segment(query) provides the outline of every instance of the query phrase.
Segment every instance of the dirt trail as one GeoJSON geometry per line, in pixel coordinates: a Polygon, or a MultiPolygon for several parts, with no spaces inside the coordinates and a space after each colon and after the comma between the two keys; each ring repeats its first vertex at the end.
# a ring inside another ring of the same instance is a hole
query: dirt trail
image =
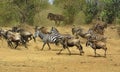
{"type": "MultiPolygon", "coordinates": [[[[30,41],[30,43],[28,45],[28,49],[26,49],[22,46],[19,46],[17,50],[13,49],[10,49],[7,45],[5,40],[0,40],[0,72],[120,72],[120,39],[115,29],[107,28],[106,31],[105,35],[108,37],[107,42],[108,51],[107,52],[107,58],[105,58],[103,57],[104,51],[102,50],[97,50],[97,54],[98,53],[102,56],[98,57],[94,57],[94,52],[92,48],[88,47],[85,46],[84,39],[81,39],[83,48],[84,48],[85,54],[82,56],[79,55],[79,52],[75,47],[71,48],[70,49],[72,53],[72,55],[68,55],[68,51],[66,50],[63,51],[61,55],[57,55],[57,54],[62,47],[60,46],[56,46],[52,44],[51,45],[52,50],[48,50],[48,48],[46,45],[43,51],[39,51],[39,50],[42,46],[42,44],[43,44],[39,38],[38,38],[36,43],[33,42],[35,41],[30,41]]],[[[60,32],[63,33],[71,33],[71,27],[57,27],[60,32]]],[[[83,26],[87,31],[88,27],[89,26],[83,26]]]]}

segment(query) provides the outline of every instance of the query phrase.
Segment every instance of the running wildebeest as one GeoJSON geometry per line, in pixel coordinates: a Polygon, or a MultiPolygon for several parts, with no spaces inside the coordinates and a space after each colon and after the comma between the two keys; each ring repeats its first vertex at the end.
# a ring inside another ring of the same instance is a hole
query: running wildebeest
{"type": "Polygon", "coordinates": [[[6,31],[5,35],[3,35],[7,41],[8,45],[11,47],[13,47],[13,43],[12,45],[13,42],[16,46],[14,48],[16,49],[18,47],[19,43],[22,43],[25,47],[26,48],[27,48],[26,43],[26,42],[20,34],[21,33],[12,32],[11,30],[7,30],[9,31],[6,31]]]}
{"type": "Polygon", "coordinates": [[[98,49],[102,49],[106,52],[104,54],[105,58],[106,56],[107,47],[105,42],[94,40],[96,39],[89,38],[86,43],[86,46],[89,46],[94,49],[95,56],[95,58],[97,54],[96,51],[98,49]]]}
{"type": "Polygon", "coordinates": [[[87,38],[91,35],[90,34],[89,32],[85,32],[83,28],[79,27],[77,27],[73,26],[72,30],[72,34],[76,36],[77,38],[79,36],[83,38],[87,38]]]}
{"type": "Polygon", "coordinates": [[[55,21],[55,24],[58,26],[62,20],[63,22],[64,20],[64,16],[62,15],[50,13],[48,13],[47,19],[55,21]]]}
{"type": "Polygon", "coordinates": [[[27,31],[24,29],[17,27],[12,27],[12,32],[15,32],[20,33],[20,34],[26,42],[30,42],[28,41],[32,40],[33,34],[31,32],[27,31]]]}
{"type": "Polygon", "coordinates": [[[95,31],[93,32],[95,32],[99,34],[104,35],[105,28],[107,28],[107,24],[106,23],[102,24],[99,24],[99,23],[95,25],[91,28],[95,31]]]}
{"type": "Polygon", "coordinates": [[[59,41],[63,47],[59,52],[58,54],[59,54],[65,49],[67,49],[68,50],[70,55],[71,55],[71,50],[70,52],[69,47],[74,47],[75,45],[80,52],[80,56],[81,55],[84,53],[83,48],[80,42],[80,39],[72,38],[71,39],[66,37],[63,37],[59,39],[59,41]]]}

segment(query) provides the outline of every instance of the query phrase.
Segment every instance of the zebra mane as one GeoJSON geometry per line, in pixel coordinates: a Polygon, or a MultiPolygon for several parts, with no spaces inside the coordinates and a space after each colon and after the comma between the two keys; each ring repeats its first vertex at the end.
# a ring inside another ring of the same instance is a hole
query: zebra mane
{"type": "Polygon", "coordinates": [[[58,33],[60,32],[56,29],[58,28],[52,27],[50,32],[53,33],[58,33]]]}

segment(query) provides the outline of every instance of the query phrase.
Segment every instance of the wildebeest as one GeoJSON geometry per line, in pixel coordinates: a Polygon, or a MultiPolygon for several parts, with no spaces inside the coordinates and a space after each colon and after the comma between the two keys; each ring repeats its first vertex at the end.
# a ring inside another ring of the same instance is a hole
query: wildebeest
{"type": "Polygon", "coordinates": [[[95,31],[93,32],[95,32],[99,34],[104,35],[105,28],[107,28],[107,24],[106,23],[102,24],[99,23],[95,25],[91,28],[95,31]]]}
{"type": "Polygon", "coordinates": [[[0,34],[6,39],[9,46],[12,47],[13,47],[13,46],[12,42],[13,43],[17,46],[14,47],[17,48],[18,44],[22,43],[27,49],[26,43],[30,41],[32,38],[33,34],[25,30],[18,27],[12,27],[12,29],[6,30],[0,30],[0,34]]]}
{"type": "Polygon", "coordinates": [[[88,32],[84,32],[84,29],[79,27],[75,27],[75,25],[72,29],[72,34],[76,36],[77,38],[79,36],[83,38],[88,38],[91,34],[88,32]]]}
{"type": "Polygon", "coordinates": [[[7,30],[5,29],[1,29],[0,32],[1,37],[4,37],[2,38],[7,39],[6,34],[7,30]]]}
{"type": "Polygon", "coordinates": [[[6,37],[7,42],[10,47],[13,47],[13,43],[12,45],[13,42],[16,46],[14,48],[16,49],[19,44],[22,43],[25,47],[26,48],[27,48],[26,43],[26,42],[20,34],[20,33],[13,32],[8,30],[5,35],[6,37]]]}
{"type": "Polygon", "coordinates": [[[31,39],[32,41],[33,35],[31,32],[25,30],[22,30],[19,32],[20,34],[26,42],[29,42],[31,39]]]}
{"type": "Polygon", "coordinates": [[[44,33],[46,34],[50,33],[47,29],[46,27],[42,26],[43,27],[37,26],[36,25],[34,29],[36,30],[40,30],[44,33]]]}
{"type": "Polygon", "coordinates": [[[98,24],[96,25],[91,28],[89,28],[87,32],[84,32],[84,29],[75,27],[72,28],[72,33],[75,33],[76,36],[81,36],[79,37],[86,38],[87,39],[91,37],[92,38],[98,41],[102,41],[105,42],[107,38],[104,36],[104,28],[106,28],[106,24],[98,24]]]}
{"type": "Polygon", "coordinates": [[[65,49],[67,49],[69,52],[69,54],[71,54],[71,50],[70,52],[69,48],[70,47],[76,46],[79,51],[80,51],[80,55],[82,55],[82,53],[84,53],[82,45],[80,44],[80,40],[79,39],[71,38],[71,39],[63,37],[64,38],[60,38],[59,41],[62,45],[64,47],[59,51],[58,55],[59,54],[65,49]]]}
{"type": "Polygon", "coordinates": [[[80,27],[75,27],[75,25],[73,25],[72,29],[72,33],[73,35],[77,35],[77,32],[80,31],[80,33],[83,29],[80,27]]]}
{"type": "Polygon", "coordinates": [[[48,13],[47,19],[55,21],[55,24],[58,26],[62,20],[63,22],[64,20],[64,16],[59,14],[48,13]]]}
{"type": "Polygon", "coordinates": [[[15,32],[20,33],[20,34],[26,42],[30,42],[28,41],[32,40],[33,34],[31,32],[27,31],[24,29],[17,27],[12,27],[12,32],[15,32]]]}
{"type": "Polygon", "coordinates": [[[11,28],[13,29],[10,31],[15,32],[20,32],[18,31],[22,29],[16,26],[15,26],[11,28]]]}
{"type": "Polygon", "coordinates": [[[95,57],[97,53],[96,54],[96,49],[103,49],[105,51],[104,55],[106,58],[106,52],[107,50],[106,43],[102,42],[103,41],[98,41],[89,39],[88,41],[87,39],[86,46],[89,46],[94,49],[95,57]]]}

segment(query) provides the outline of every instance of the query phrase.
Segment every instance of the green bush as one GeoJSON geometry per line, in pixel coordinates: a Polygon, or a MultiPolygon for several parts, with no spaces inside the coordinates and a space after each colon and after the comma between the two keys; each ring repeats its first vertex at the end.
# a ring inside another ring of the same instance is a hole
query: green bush
{"type": "Polygon", "coordinates": [[[14,23],[24,24],[28,24],[33,25],[34,23],[34,16],[38,13],[44,9],[46,9],[47,8],[49,4],[48,5],[48,0],[3,0],[1,1],[0,2],[0,8],[1,6],[0,11],[0,24],[4,24],[5,25],[10,24],[10,25],[14,23]]]}
{"type": "Polygon", "coordinates": [[[83,11],[85,15],[85,23],[87,23],[87,24],[92,22],[93,18],[97,15],[98,11],[97,4],[96,3],[91,1],[92,2],[88,2],[86,3],[84,8],[83,11]]]}

